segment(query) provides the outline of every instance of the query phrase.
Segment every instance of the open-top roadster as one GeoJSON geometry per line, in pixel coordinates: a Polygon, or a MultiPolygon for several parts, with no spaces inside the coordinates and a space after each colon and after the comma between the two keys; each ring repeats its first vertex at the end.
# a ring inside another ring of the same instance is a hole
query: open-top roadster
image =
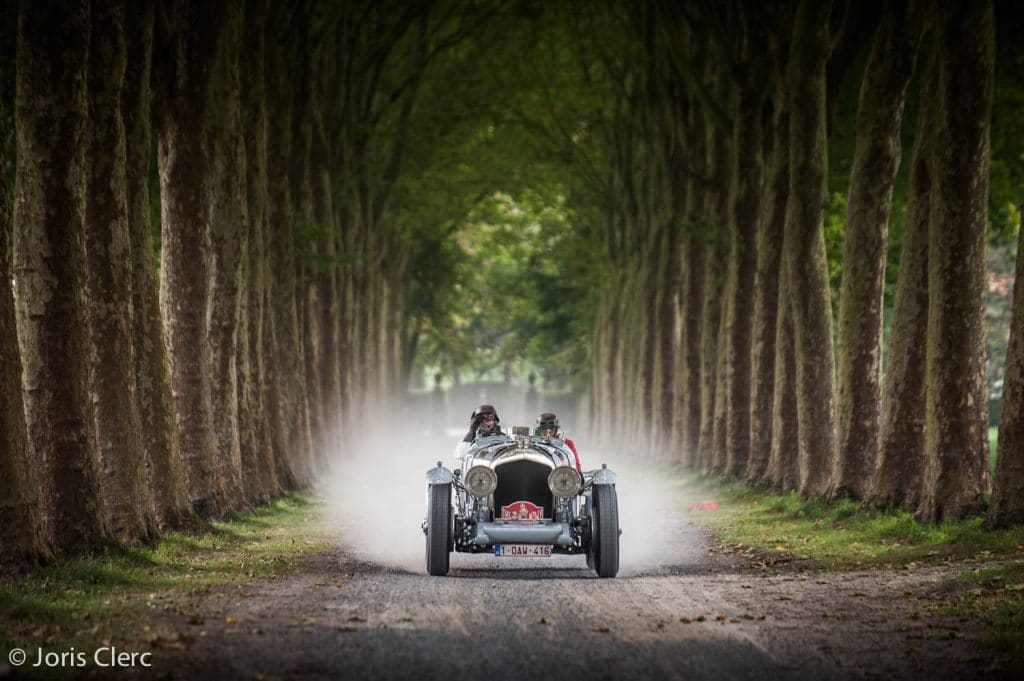
{"type": "Polygon", "coordinates": [[[460,453],[461,466],[452,471],[439,464],[427,472],[427,509],[423,529],[426,536],[426,569],[431,576],[448,574],[450,552],[492,552],[497,556],[549,556],[553,554],[586,554],[587,564],[601,577],[615,577],[619,567],[619,527],[615,474],[604,465],[598,470],[578,472],[575,457],[562,438],[531,435],[526,427],[515,427],[512,436],[501,434],[477,439],[465,452],[460,453]]]}

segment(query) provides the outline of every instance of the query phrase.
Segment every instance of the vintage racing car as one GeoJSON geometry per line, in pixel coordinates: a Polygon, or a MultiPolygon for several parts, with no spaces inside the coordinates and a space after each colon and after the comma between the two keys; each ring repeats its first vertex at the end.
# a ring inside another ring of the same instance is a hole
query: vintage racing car
{"type": "Polygon", "coordinates": [[[426,536],[426,570],[431,576],[448,574],[450,552],[492,552],[497,556],[548,556],[555,554],[586,554],[587,564],[601,577],[615,577],[619,568],[619,525],[615,475],[608,467],[578,473],[573,453],[561,438],[532,435],[527,427],[515,427],[512,436],[502,434],[479,438],[460,454],[461,466],[452,471],[439,464],[427,472],[427,507],[423,530],[426,536]]]}

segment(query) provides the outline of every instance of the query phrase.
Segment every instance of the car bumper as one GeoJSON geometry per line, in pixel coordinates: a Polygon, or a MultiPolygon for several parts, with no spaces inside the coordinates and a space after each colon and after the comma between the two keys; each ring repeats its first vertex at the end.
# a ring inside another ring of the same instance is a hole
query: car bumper
{"type": "Polygon", "coordinates": [[[497,544],[545,544],[565,547],[572,546],[574,542],[569,523],[555,522],[529,523],[497,521],[477,523],[470,543],[477,546],[489,546],[497,544]]]}

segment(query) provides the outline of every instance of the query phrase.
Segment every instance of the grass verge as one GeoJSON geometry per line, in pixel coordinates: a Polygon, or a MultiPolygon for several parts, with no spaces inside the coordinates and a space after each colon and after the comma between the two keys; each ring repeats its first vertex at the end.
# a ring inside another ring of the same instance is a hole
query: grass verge
{"type": "Polygon", "coordinates": [[[113,643],[120,648],[180,648],[177,632],[157,624],[160,612],[188,617],[190,598],[222,586],[285,575],[298,569],[304,557],[327,547],[328,543],[313,521],[316,506],[307,494],[291,494],[252,512],[236,516],[227,522],[215,522],[196,532],[170,532],[156,545],[67,560],[19,575],[0,577],[0,650],[5,654],[14,647],[86,650],[113,643]]]}
{"type": "Polygon", "coordinates": [[[831,570],[879,568],[912,570],[927,565],[947,564],[951,574],[944,587],[935,592],[934,610],[966,619],[982,631],[982,641],[1014,663],[1024,663],[1024,527],[995,531],[984,529],[982,517],[972,517],[960,522],[935,524],[918,522],[908,511],[870,509],[848,500],[831,503],[746,487],[695,474],[688,481],[696,493],[719,502],[715,512],[692,511],[694,518],[708,525],[726,549],[748,556],[754,564],[772,565],[788,563],[831,570]]]}

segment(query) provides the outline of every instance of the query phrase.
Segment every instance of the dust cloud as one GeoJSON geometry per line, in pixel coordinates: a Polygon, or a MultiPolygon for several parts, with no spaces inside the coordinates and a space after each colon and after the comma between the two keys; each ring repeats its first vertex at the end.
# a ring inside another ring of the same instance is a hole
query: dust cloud
{"type": "MultiPolygon", "coordinates": [[[[449,419],[443,428],[430,423],[430,419],[408,408],[394,413],[363,435],[350,441],[343,452],[337,452],[330,471],[321,476],[315,489],[323,501],[322,518],[328,533],[354,557],[373,563],[417,573],[425,573],[422,525],[425,513],[425,472],[440,461],[450,469],[457,464],[453,453],[468,424],[449,419]]],[[[620,554],[620,576],[654,572],[698,562],[695,552],[698,531],[685,516],[696,496],[683,482],[679,470],[656,462],[654,457],[633,447],[616,451],[603,450],[585,433],[573,433],[570,424],[563,420],[563,427],[572,434],[579,449],[584,470],[597,469],[605,462],[618,476],[617,488],[621,529],[620,554]]],[[[527,419],[502,420],[506,432],[514,425],[531,423],[527,419]]],[[[452,567],[458,569],[463,554],[452,554],[452,567]]],[[[468,416],[475,404],[452,411],[468,416]]],[[[580,568],[586,565],[580,556],[580,568]]]]}

